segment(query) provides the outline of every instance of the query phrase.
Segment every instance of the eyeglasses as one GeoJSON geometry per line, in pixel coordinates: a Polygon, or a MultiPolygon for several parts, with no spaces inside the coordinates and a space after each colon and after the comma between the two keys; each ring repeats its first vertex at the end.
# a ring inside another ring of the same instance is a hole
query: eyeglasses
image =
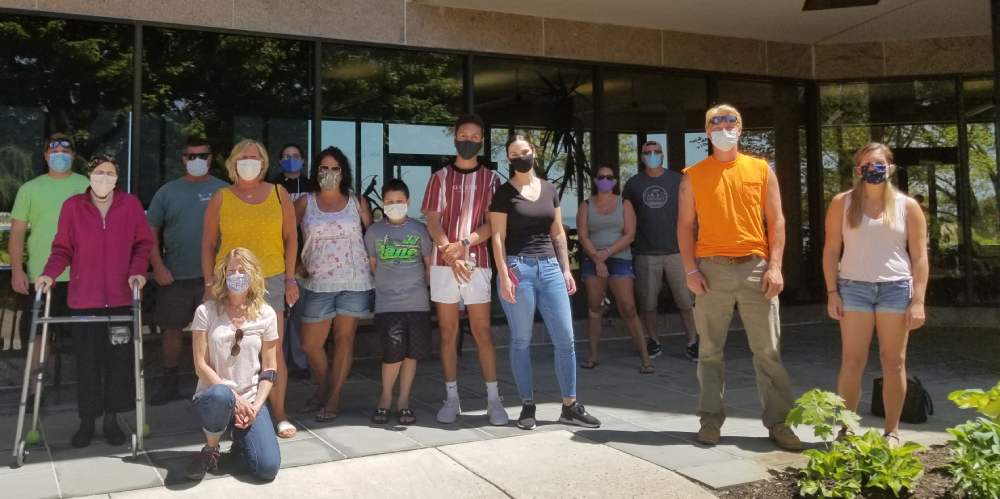
{"type": "Polygon", "coordinates": [[[185,154],[185,157],[190,160],[197,159],[208,160],[211,154],[212,153],[187,153],[189,154],[185,154]]]}
{"type": "Polygon", "coordinates": [[[73,145],[71,141],[66,139],[59,139],[53,140],[48,142],[48,149],[54,149],[58,147],[66,148],[68,149],[72,149],[73,145]]]}
{"type": "Polygon", "coordinates": [[[596,177],[599,180],[613,180],[616,178],[612,175],[600,175],[596,177]]]}
{"type": "Polygon", "coordinates": [[[240,343],[244,336],[244,332],[241,328],[237,328],[236,331],[235,341],[232,347],[230,352],[232,357],[238,356],[241,350],[240,343]]]}
{"type": "Polygon", "coordinates": [[[735,124],[738,122],[738,118],[734,115],[719,115],[711,117],[709,121],[711,125],[717,125],[721,123],[731,124],[735,124]]]}

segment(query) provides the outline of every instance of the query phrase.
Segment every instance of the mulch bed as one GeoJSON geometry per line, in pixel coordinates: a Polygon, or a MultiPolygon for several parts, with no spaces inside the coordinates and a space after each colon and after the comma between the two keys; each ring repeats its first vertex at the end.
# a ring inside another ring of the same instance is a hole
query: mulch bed
{"type": "MultiPolygon", "coordinates": [[[[950,460],[950,453],[946,445],[933,446],[918,455],[925,468],[924,474],[918,482],[915,490],[900,496],[914,499],[963,498],[962,494],[953,491],[954,485],[952,478],[947,472],[946,467],[950,460]]],[[[718,497],[748,499],[801,499],[796,483],[797,471],[775,471],[772,479],[754,482],[718,492],[718,497]]],[[[860,496],[866,498],[891,498],[893,494],[876,491],[860,496]]]]}

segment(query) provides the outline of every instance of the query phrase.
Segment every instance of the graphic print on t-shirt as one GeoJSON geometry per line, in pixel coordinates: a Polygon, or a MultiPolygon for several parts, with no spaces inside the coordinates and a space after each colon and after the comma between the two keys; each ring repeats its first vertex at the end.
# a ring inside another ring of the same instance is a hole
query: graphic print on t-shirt
{"type": "Polygon", "coordinates": [[[644,190],[642,195],[643,203],[648,207],[652,209],[659,209],[666,205],[669,197],[668,193],[662,186],[653,184],[649,186],[644,190]]]}
{"type": "Polygon", "coordinates": [[[392,240],[388,234],[377,244],[378,256],[379,261],[385,262],[402,263],[416,263],[421,257],[421,236],[414,234],[409,234],[402,240],[398,241],[392,240]]]}

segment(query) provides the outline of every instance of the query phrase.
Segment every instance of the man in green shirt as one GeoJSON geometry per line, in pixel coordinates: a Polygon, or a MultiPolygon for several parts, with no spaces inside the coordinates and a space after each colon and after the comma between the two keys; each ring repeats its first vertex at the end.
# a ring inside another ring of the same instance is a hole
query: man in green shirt
{"type": "MultiPolygon", "coordinates": [[[[14,292],[26,295],[33,294],[32,284],[40,276],[49,257],[53,240],[56,233],[61,208],[65,200],[74,195],[84,192],[90,184],[87,178],[72,171],[72,166],[75,159],[75,145],[70,137],[61,133],[54,133],[46,140],[43,158],[48,168],[48,172],[23,184],[18,190],[11,216],[12,220],[8,248],[11,264],[11,281],[14,292]],[[25,270],[25,237],[27,233],[27,270],[25,270]]],[[[66,304],[66,283],[69,279],[69,268],[58,279],[52,290],[52,315],[68,315],[66,304]]],[[[32,296],[26,302],[20,329],[22,348],[26,348],[26,344],[30,327],[32,296]]],[[[38,365],[37,351],[32,363],[38,365]]]]}

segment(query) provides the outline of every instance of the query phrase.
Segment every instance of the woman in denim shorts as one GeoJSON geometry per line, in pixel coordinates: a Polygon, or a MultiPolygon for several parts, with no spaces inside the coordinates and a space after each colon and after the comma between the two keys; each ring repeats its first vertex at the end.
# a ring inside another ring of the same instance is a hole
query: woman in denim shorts
{"type": "Polygon", "coordinates": [[[318,411],[314,419],[321,422],[331,421],[337,417],[341,392],[352,367],[354,337],[359,319],[370,316],[373,284],[362,232],[372,222],[368,204],[351,193],[351,165],[339,148],[331,147],[320,152],[313,164],[311,177],[317,180],[313,191],[299,198],[294,204],[305,242],[301,256],[305,275],[300,317],[302,325],[302,349],[307,355],[310,370],[319,381],[318,389],[301,411],[306,412],[318,411]],[[335,349],[331,371],[328,375],[325,346],[332,324],[335,349]]]}
{"type": "MultiPolygon", "coordinates": [[[[858,178],[853,189],[836,195],[831,202],[826,218],[826,238],[823,256],[823,266],[828,296],[828,314],[840,322],[842,341],[842,358],[837,389],[849,409],[856,410],[860,396],[862,375],[865,368],[873,330],[877,332],[884,381],[883,396],[885,407],[884,435],[891,445],[899,445],[898,427],[906,389],[905,355],[909,332],[922,326],[925,320],[924,300],[929,271],[927,251],[927,225],[922,209],[915,200],[896,190],[890,180],[895,168],[892,150],[882,143],[869,143],[855,154],[855,173],[858,178]]],[[[841,428],[841,436],[849,432],[848,428],[841,428]]]]}
{"type": "Polygon", "coordinates": [[[635,212],[630,202],[619,195],[619,186],[613,170],[607,166],[602,166],[597,169],[592,188],[592,196],[580,205],[577,216],[578,238],[582,249],[581,274],[586,287],[588,303],[588,317],[587,330],[590,341],[590,357],[579,366],[585,369],[592,369],[599,364],[599,345],[606,292],[610,286],[620,317],[624,320],[640,354],[641,364],[640,373],[646,374],[653,373],[654,369],[648,354],[640,320],[636,311],[634,289],[635,276],[630,246],[635,236],[636,224],[635,212]]]}

